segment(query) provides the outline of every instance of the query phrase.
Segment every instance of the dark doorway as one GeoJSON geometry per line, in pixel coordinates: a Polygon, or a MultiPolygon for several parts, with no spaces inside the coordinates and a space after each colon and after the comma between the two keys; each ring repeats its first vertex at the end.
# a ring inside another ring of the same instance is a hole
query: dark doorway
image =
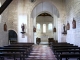
{"type": "Polygon", "coordinates": [[[17,34],[14,30],[10,30],[8,31],[8,35],[9,39],[8,37],[9,43],[9,44],[16,43],[17,43],[17,34]]]}

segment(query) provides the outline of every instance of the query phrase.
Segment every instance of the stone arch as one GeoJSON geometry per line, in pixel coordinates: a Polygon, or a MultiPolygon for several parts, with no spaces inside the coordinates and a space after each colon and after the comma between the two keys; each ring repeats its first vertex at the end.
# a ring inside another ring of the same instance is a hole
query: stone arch
{"type": "Polygon", "coordinates": [[[39,12],[36,16],[36,17],[41,14],[43,13],[47,13],[51,15],[53,18],[53,16],[50,12],[46,11],[41,11],[43,12],[39,12]]]}
{"type": "Polygon", "coordinates": [[[8,41],[9,39],[11,44],[11,41],[17,42],[17,33],[13,30],[8,30],[8,41]]]}
{"type": "Polygon", "coordinates": [[[31,13],[31,18],[35,18],[36,16],[42,12],[47,12],[45,11],[49,12],[50,15],[54,16],[54,15],[58,17],[59,17],[59,12],[57,8],[56,8],[54,4],[53,6],[53,3],[51,1],[47,2],[49,1],[44,1],[42,2],[41,2],[34,7],[31,13]],[[47,9],[47,7],[48,7],[48,8],[47,9]]]}
{"type": "MultiPolygon", "coordinates": [[[[30,16],[32,18],[33,22],[33,27],[36,27],[36,17],[42,13],[46,13],[50,14],[53,18],[53,22],[54,22],[58,21],[58,19],[60,16],[58,9],[56,7],[52,2],[53,1],[47,0],[49,1],[42,1],[39,3],[33,8],[31,13],[30,16]],[[55,18],[55,21],[54,20],[55,18]]],[[[36,40],[36,33],[33,33],[33,37],[35,43],[36,40]]],[[[58,41],[57,37],[55,37],[56,36],[58,36],[57,33],[59,32],[56,32],[56,33],[54,37],[56,41],[57,39],[58,41]]],[[[55,24],[56,27],[58,26],[55,24]]],[[[58,29],[57,27],[56,30],[57,29],[58,29]]]]}

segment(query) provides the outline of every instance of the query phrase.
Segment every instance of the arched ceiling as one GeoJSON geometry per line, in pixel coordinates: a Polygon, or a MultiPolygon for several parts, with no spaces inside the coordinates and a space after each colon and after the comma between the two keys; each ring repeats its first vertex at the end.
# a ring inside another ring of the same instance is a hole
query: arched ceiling
{"type": "Polygon", "coordinates": [[[59,11],[58,10],[52,3],[48,2],[43,2],[39,4],[33,9],[33,10],[31,14],[31,17],[34,18],[41,14],[42,13],[47,13],[53,16],[56,15],[58,18],[59,16],[59,11]]]}

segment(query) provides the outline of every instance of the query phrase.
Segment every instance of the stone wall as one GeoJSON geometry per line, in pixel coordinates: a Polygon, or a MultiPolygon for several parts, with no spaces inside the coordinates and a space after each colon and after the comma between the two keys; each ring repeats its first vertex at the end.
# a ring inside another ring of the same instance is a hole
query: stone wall
{"type": "MultiPolygon", "coordinates": [[[[1,13],[1,17],[0,28],[0,46],[7,45],[8,45],[8,31],[4,31],[4,26],[5,22],[9,21],[8,20],[7,16],[8,17],[7,13],[8,15],[8,12],[5,12],[9,10],[7,8],[3,13],[2,15],[1,13]]],[[[2,5],[5,1],[5,0],[2,0],[0,1],[2,5]]],[[[7,23],[6,22],[6,24],[7,24],[7,23]]]]}
{"type": "Polygon", "coordinates": [[[66,37],[67,41],[67,42],[72,43],[75,45],[76,45],[80,46],[80,42],[79,44],[80,40],[80,7],[79,9],[80,4],[80,0],[66,0],[66,9],[67,15],[66,19],[70,24],[70,30],[67,30],[67,39],[66,37]],[[73,29],[72,26],[73,17],[76,21],[76,29],[73,29]]]}
{"type": "MultiPolygon", "coordinates": [[[[62,28],[61,30],[63,22],[65,22],[65,18],[66,14],[65,9],[65,5],[63,0],[36,0],[35,2],[31,3],[30,0],[13,0],[11,3],[5,10],[1,15],[2,20],[1,18],[0,29],[0,46],[7,45],[8,43],[8,31],[6,32],[3,31],[3,24],[6,22],[8,30],[13,30],[17,32],[18,34],[18,18],[19,14],[23,14],[22,13],[26,14],[28,18],[26,19],[28,19],[27,24],[27,33],[26,34],[28,38],[28,42],[33,42],[33,19],[31,17],[31,13],[35,6],[44,1],[48,1],[52,3],[58,10],[60,15],[58,19],[57,17],[58,23],[57,21],[58,31],[58,40],[61,41],[61,38],[62,34],[61,36],[62,28]]],[[[1,0],[1,2],[4,2],[6,0],[1,0]]]]}

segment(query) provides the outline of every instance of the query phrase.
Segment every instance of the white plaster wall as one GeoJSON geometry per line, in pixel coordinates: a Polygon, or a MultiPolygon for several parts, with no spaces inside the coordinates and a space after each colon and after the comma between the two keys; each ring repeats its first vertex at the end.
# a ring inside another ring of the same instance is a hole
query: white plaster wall
{"type": "Polygon", "coordinates": [[[18,32],[18,42],[27,43],[28,42],[27,39],[27,17],[26,10],[25,6],[27,6],[23,3],[26,1],[18,1],[18,30],[17,28],[18,32]],[[22,28],[21,27],[23,23],[25,25],[24,28],[25,26],[24,31],[25,33],[24,34],[20,33],[22,32],[22,28]]]}
{"type": "Polygon", "coordinates": [[[26,37],[27,29],[27,15],[19,15],[18,20],[18,42],[27,43],[27,35],[26,37]],[[21,31],[22,33],[22,28],[21,27],[23,23],[24,25],[24,32],[26,33],[22,34],[21,31]]]}

